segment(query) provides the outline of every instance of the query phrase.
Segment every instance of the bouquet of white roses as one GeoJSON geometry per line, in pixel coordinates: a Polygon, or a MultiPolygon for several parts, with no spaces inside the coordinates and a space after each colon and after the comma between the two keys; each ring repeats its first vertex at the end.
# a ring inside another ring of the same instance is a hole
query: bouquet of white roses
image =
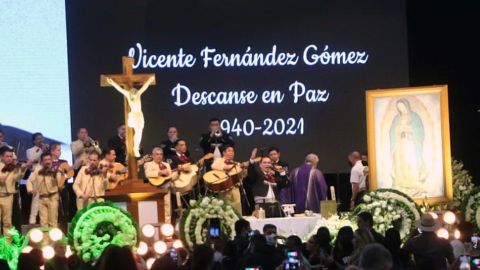
{"type": "Polygon", "coordinates": [[[453,187],[453,206],[458,212],[461,207],[469,196],[474,186],[472,182],[472,178],[469,174],[468,171],[463,168],[464,164],[460,161],[453,160],[452,165],[453,187]]]}

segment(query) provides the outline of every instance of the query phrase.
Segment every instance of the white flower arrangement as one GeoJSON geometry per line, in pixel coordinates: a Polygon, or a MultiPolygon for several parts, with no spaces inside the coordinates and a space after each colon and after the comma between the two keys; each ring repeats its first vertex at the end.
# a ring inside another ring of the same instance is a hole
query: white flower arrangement
{"type": "Polygon", "coordinates": [[[462,213],[466,222],[471,222],[477,226],[477,228],[480,228],[480,187],[476,187],[475,189],[474,187],[464,201],[462,207],[462,213]]]}
{"type": "Polygon", "coordinates": [[[352,228],[352,230],[356,230],[358,228],[356,222],[354,222],[346,215],[339,216],[337,215],[333,215],[327,219],[321,218],[316,224],[313,230],[305,236],[304,237],[303,241],[306,242],[311,236],[316,234],[317,230],[321,227],[327,227],[332,237],[332,244],[335,240],[337,235],[340,228],[345,227],[343,226],[348,226],[352,228]]]}
{"type": "Polygon", "coordinates": [[[466,199],[468,199],[471,192],[475,185],[472,183],[472,178],[469,174],[467,170],[463,169],[464,165],[461,161],[453,160],[452,165],[453,187],[453,207],[458,211],[465,202],[466,199]]]}
{"type": "Polygon", "coordinates": [[[399,231],[402,239],[406,239],[415,225],[415,221],[420,219],[420,212],[418,207],[414,201],[407,195],[399,191],[391,189],[378,189],[364,195],[362,199],[363,202],[354,209],[353,214],[357,214],[364,211],[370,212],[372,214],[374,223],[374,229],[378,232],[384,235],[387,230],[393,227],[397,228],[399,231]]]}
{"type": "Polygon", "coordinates": [[[232,239],[234,236],[234,223],[242,217],[229,205],[222,200],[214,197],[204,197],[197,200],[190,200],[190,206],[181,218],[180,235],[185,247],[191,251],[195,245],[204,243],[207,237],[208,229],[208,220],[212,218],[219,218],[222,232],[232,239]]]}

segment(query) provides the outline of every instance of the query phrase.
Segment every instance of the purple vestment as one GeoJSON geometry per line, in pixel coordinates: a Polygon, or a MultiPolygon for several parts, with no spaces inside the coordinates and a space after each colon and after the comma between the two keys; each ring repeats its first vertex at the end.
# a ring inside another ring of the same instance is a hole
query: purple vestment
{"type": "Polygon", "coordinates": [[[290,185],[287,187],[281,190],[280,201],[283,204],[296,204],[295,211],[297,213],[303,213],[306,209],[318,213],[320,212],[320,200],[327,200],[327,186],[323,175],[321,171],[311,166],[310,164],[306,163],[296,168],[290,173],[290,185]]]}

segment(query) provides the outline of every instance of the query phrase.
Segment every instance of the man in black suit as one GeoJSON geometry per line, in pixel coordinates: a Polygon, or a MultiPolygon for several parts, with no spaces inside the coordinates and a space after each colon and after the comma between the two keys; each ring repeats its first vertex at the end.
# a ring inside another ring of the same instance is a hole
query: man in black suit
{"type": "Polygon", "coordinates": [[[286,162],[282,160],[280,160],[280,156],[281,156],[279,148],[272,146],[274,147],[270,147],[267,152],[268,157],[271,159],[273,168],[279,171],[285,171],[288,177],[288,170],[289,164],[286,162]]]}
{"type": "Polygon", "coordinates": [[[288,179],[286,171],[274,170],[272,166],[272,160],[268,157],[262,157],[259,164],[255,163],[255,158],[258,150],[254,148],[251,153],[250,162],[248,169],[248,182],[251,187],[254,198],[256,204],[267,202],[274,202],[278,201],[279,197],[279,190],[288,185],[288,179]]]}
{"type": "Polygon", "coordinates": [[[174,155],[175,153],[174,144],[178,139],[178,129],[174,126],[169,126],[167,130],[167,136],[168,138],[160,143],[160,147],[161,147],[164,153],[165,157],[169,157],[174,155]]]}
{"type": "Polygon", "coordinates": [[[224,146],[228,145],[230,146],[234,146],[234,142],[232,137],[227,133],[221,130],[220,124],[220,120],[217,118],[212,118],[209,122],[209,126],[210,132],[201,135],[200,141],[200,145],[204,152],[204,154],[210,153],[214,153],[216,148],[220,149],[224,146]]]}
{"type": "Polygon", "coordinates": [[[178,139],[172,144],[172,148],[176,151],[168,156],[167,157],[167,162],[169,162],[171,166],[172,169],[176,169],[180,166],[187,163],[193,163],[193,160],[189,157],[187,148],[187,144],[185,140],[183,139],[178,139]]]}
{"type": "Polygon", "coordinates": [[[108,147],[114,148],[116,155],[116,162],[118,162],[124,165],[128,165],[126,163],[126,128],[124,124],[122,124],[118,126],[117,131],[117,136],[114,137],[109,139],[107,143],[108,147]]]}

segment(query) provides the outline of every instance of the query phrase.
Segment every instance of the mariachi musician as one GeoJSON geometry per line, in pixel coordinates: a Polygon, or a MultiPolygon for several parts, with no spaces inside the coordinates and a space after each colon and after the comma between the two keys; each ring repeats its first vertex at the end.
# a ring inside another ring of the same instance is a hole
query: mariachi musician
{"type": "MultiPolygon", "coordinates": [[[[215,159],[212,165],[212,170],[221,170],[227,172],[227,174],[232,173],[232,170],[235,170],[239,165],[243,168],[248,166],[248,162],[241,164],[234,161],[235,154],[235,150],[233,146],[227,145],[222,148],[222,153],[223,157],[219,158],[215,158],[215,159]]],[[[241,194],[239,186],[234,186],[229,189],[225,191],[218,192],[219,198],[224,200],[232,206],[238,213],[242,214],[241,194]]]]}
{"type": "Polygon", "coordinates": [[[279,148],[272,146],[267,150],[267,154],[270,159],[271,160],[273,169],[277,171],[285,171],[287,176],[288,176],[288,170],[289,164],[283,160],[280,159],[281,155],[279,148]]]}
{"type": "Polygon", "coordinates": [[[64,177],[61,171],[54,169],[51,153],[43,153],[41,156],[41,164],[39,168],[33,171],[27,181],[27,191],[34,196],[38,195],[39,199],[38,206],[40,218],[40,225],[43,227],[57,227],[58,223],[59,192],[59,190],[63,187],[64,181],[64,177]]]}
{"type": "MultiPolygon", "coordinates": [[[[166,162],[163,161],[164,156],[162,148],[156,146],[152,151],[152,161],[144,163],[144,167],[145,175],[148,178],[164,177],[165,178],[171,177],[172,173],[170,165],[166,162]]],[[[164,223],[171,223],[172,208],[171,207],[171,183],[172,182],[168,181],[159,188],[164,189],[167,193],[164,197],[164,210],[165,216],[164,223]]]]}
{"type": "Polygon", "coordinates": [[[77,197],[77,209],[80,210],[92,203],[97,202],[104,202],[105,192],[108,186],[108,179],[106,173],[106,169],[102,169],[99,165],[99,154],[96,152],[91,152],[88,157],[88,165],[83,166],[80,170],[77,176],[73,185],[73,189],[77,197]]]}
{"type": "Polygon", "coordinates": [[[251,185],[255,203],[258,205],[264,203],[278,203],[279,197],[279,190],[288,185],[288,179],[287,172],[280,168],[273,167],[270,157],[266,156],[261,158],[259,164],[255,163],[255,158],[258,150],[254,148],[251,153],[248,171],[248,180],[250,185],[251,185]]]}
{"type": "MultiPolygon", "coordinates": [[[[205,155],[209,153],[215,153],[217,148],[219,150],[228,145],[230,146],[234,146],[234,142],[231,136],[227,133],[221,130],[220,124],[220,120],[217,118],[212,118],[209,122],[209,133],[202,134],[200,140],[200,145],[203,150],[205,155]]],[[[220,153],[214,157],[219,157],[220,153]]]]}
{"type": "Polygon", "coordinates": [[[1,148],[0,177],[0,215],[2,223],[3,235],[5,235],[8,229],[12,228],[12,211],[14,195],[16,192],[16,184],[23,176],[27,167],[32,165],[31,161],[24,164],[20,164],[15,162],[14,157],[14,153],[12,149],[7,147],[1,148]]]}
{"type": "Polygon", "coordinates": [[[77,139],[71,143],[71,150],[74,157],[73,164],[73,168],[77,171],[84,165],[86,165],[88,160],[88,156],[90,153],[95,151],[101,154],[101,150],[98,142],[93,140],[88,134],[88,130],[85,128],[79,128],[77,135],[77,139]]]}
{"type": "Polygon", "coordinates": [[[116,153],[114,148],[112,147],[108,147],[104,152],[104,157],[99,163],[100,167],[102,168],[106,168],[106,175],[109,181],[117,181],[117,174],[112,171],[112,168],[117,164],[116,159],[116,153]]]}

